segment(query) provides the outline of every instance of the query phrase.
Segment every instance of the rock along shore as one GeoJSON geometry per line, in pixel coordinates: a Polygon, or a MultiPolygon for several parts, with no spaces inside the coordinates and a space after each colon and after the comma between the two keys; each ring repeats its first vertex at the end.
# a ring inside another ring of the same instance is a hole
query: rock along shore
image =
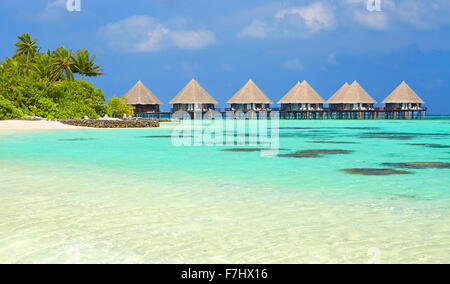
{"type": "Polygon", "coordinates": [[[160,123],[155,120],[87,120],[81,119],[79,120],[57,120],[60,122],[67,125],[83,127],[100,128],[152,128],[159,127],[160,123]]]}

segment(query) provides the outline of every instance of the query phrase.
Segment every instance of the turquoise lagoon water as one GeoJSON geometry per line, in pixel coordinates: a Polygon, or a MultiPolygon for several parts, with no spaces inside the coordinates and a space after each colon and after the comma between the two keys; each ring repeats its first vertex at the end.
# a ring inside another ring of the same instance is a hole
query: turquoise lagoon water
{"type": "Polygon", "coordinates": [[[228,146],[173,146],[170,136],[172,129],[105,130],[75,130],[7,133],[0,134],[0,263],[318,263],[423,263],[450,262],[450,169],[410,169],[411,174],[383,176],[354,175],[340,170],[347,168],[386,168],[381,163],[422,162],[450,162],[450,119],[422,121],[283,121],[279,126],[281,154],[317,149],[350,150],[350,154],[333,155],[311,158],[264,157],[260,152],[221,151],[228,146]],[[329,142],[353,142],[346,144],[333,144],[329,142]]]}

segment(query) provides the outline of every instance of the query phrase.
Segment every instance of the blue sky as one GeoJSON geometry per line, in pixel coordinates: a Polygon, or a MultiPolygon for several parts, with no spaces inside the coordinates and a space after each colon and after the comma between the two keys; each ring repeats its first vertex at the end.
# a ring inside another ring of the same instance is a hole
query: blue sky
{"type": "Polygon", "coordinates": [[[251,77],[273,100],[278,101],[298,80],[308,80],[323,97],[328,98],[346,81],[358,80],[376,100],[381,101],[404,79],[427,101],[428,106],[433,114],[450,114],[450,0],[381,0],[381,11],[374,5],[367,6],[367,0],[129,0],[81,0],[81,12],[69,12],[66,8],[66,0],[2,0],[0,5],[1,59],[12,54],[17,35],[29,31],[44,49],[53,49],[62,45],[72,49],[87,48],[97,54],[97,63],[104,65],[107,75],[91,80],[105,91],[107,97],[124,94],[138,80],[143,80],[166,104],[191,78],[195,77],[223,105],[251,77]]]}

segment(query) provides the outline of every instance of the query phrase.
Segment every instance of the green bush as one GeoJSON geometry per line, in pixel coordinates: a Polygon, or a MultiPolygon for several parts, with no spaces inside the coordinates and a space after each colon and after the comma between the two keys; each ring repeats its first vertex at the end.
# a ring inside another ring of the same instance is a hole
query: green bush
{"type": "Polygon", "coordinates": [[[10,101],[6,99],[2,96],[0,94],[0,120],[4,120],[14,118],[24,118],[24,113],[18,108],[10,101]]]}
{"type": "Polygon", "coordinates": [[[90,118],[95,119],[106,114],[107,114],[106,107],[103,103],[105,98],[103,92],[99,89],[95,89],[92,83],[79,80],[64,80],[55,84],[54,87],[50,90],[48,95],[54,99],[58,104],[59,110],[55,118],[68,119],[80,119],[87,115],[90,118]]]}
{"type": "Polygon", "coordinates": [[[112,116],[116,116],[121,118],[125,113],[128,117],[134,114],[134,108],[130,105],[126,104],[126,99],[124,98],[114,97],[109,100],[108,106],[110,110],[112,116]]]}
{"type": "Polygon", "coordinates": [[[59,112],[59,106],[49,98],[44,97],[38,100],[36,107],[35,115],[46,118],[53,119],[58,118],[59,112]]]}

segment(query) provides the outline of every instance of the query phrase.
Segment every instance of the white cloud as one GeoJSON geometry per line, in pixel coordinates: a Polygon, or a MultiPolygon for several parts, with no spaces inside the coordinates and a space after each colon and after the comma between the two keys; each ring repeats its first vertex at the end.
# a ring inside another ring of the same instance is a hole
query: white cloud
{"type": "Polygon", "coordinates": [[[269,35],[268,28],[267,24],[265,22],[257,20],[253,20],[251,24],[243,29],[239,34],[242,38],[243,37],[266,38],[269,35]]]}
{"type": "Polygon", "coordinates": [[[294,71],[300,71],[304,70],[304,67],[298,59],[292,59],[284,62],[282,66],[283,66],[283,68],[294,71]]]}
{"type": "Polygon", "coordinates": [[[308,6],[302,7],[293,7],[282,10],[276,13],[275,17],[278,19],[284,19],[291,15],[297,16],[298,20],[299,20],[306,26],[309,31],[314,32],[319,32],[319,31],[332,29],[334,27],[335,23],[334,15],[330,8],[320,2],[316,2],[308,6]]]}
{"type": "Polygon", "coordinates": [[[308,0],[302,0],[303,5],[294,5],[282,8],[278,6],[272,6],[268,9],[264,9],[258,14],[254,13],[250,14],[253,18],[252,22],[240,31],[239,36],[263,39],[278,38],[290,38],[310,36],[328,31],[337,29],[339,26],[341,31],[361,30],[373,30],[387,32],[394,30],[418,30],[442,28],[450,25],[450,0],[381,0],[381,11],[370,9],[377,6],[367,0],[332,0],[328,1],[308,0]]]}
{"type": "Polygon", "coordinates": [[[355,11],[353,15],[356,22],[366,27],[367,28],[374,30],[384,30],[388,29],[389,25],[389,20],[386,13],[380,12],[365,12],[355,11]]]}
{"type": "Polygon", "coordinates": [[[46,7],[39,13],[37,19],[47,21],[58,20],[62,17],[65,12],[67,12],[66,7],[67,0],[54,0],[54,1],[47,3],[46,7]]]}
{"type": "Polygon", "coordinates": [[[156,19],[145,15],[139,16],[132,16],[120,21],[106,25],[99,29],[99,33],[105,37],[110,47],[117,50],[129,52],[154,52],[166,48],[173,48],[195,50],[206,48],[216,42],[214,34],[208,30],[202,29],[195,30],[176,28],[172,28],[156,19]]]}
{"type": "Polygon", "coordinates": [[[202,49],[216,42],[215,36],[212,32],[205,30],[180,30],[178,31],[172,31],[169,35],[172,41],[175,46],[181,49],[202,49]]]}
{"type": "Polygon", "coordinates": [[[239,34],[240,37],[264,38],[275,37],[298,37],[307,36],[316,33],[333,29],[335,26],[335,16],[332,7],[327,4],[319,2],[315,2],[305,6],[294,6],[283,9],[279,9],[267,19],[263,20],[253,20],[250,25],[244,27],[239,34]]]}
{"type": "Polygon", "coordinates": [[[404,0],[396,2],[395,12],[398,17],[401,21],[414,27],[420,29],[431,29],[439,27],[444,26],[450,25],[450,1],[446,0],[431,0],[427,1],[417,0],[409,0],[407,1],[404,0]]]}
{"type": "Polygon", "coordinates": [[[353,15],[352,19],[366,28],[378,30],[388,30],[392,24],[401,24],[418,29],[430,29],[448,25],[450,24],[450,1],[446,0],[381,0],[381,7],[382,11],[369,12],[367,9],[367,0],[345,0],[343,3],[347,9],[351,10],[353,15]]]}

